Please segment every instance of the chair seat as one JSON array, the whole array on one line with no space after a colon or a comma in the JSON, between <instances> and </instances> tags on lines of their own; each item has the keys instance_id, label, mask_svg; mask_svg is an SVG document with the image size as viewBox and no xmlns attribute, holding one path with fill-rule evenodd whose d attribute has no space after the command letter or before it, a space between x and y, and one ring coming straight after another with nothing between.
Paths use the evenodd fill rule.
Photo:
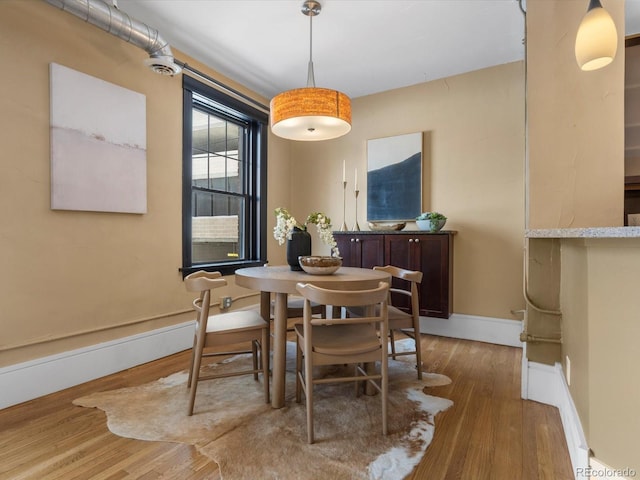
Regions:
<instances>
[{"instance_id":1,"label":"chair seat","mask_svg":"<svg viewBox=\"0 0 640 480\"><path fill-rule=\"evenodd\" d=\"M413 328L413 319L410 314L390 305L388 307L389 329L394 330Z\"/></svg>"},{"instance_id":2,"label":"chair seat","mask_svg":"<svg viewBox=\"0 0 640 480\"><path fill-rule=\"evenodd\" d=\"M248 310L244 311L238 311L219 314L209 316L206 332L208 333L223 332L227 333L232 332L238 332L248 330L254 330L258 328L264 328L268 324L255 310Z\"/></svg>"},{"instance_id":3,"label":"chair seat","mask_svg":"<svg viewBox=\"0 0 640 480\"><path fill-rule=\"evenodd\" d=\"M304 298L302 297L297 296L289 295L287 305L288 308L298 309L302 310L304 306ZM312 307L316 307L321 305L314 302L310 302Z\"/></svg>"},{"instance_id":4,"label":"chair seat","mask_svg":"<svg viewBox=\"0 0 640 480\"><path fill-rule=\"evenodd\" d=\"M288 312L287 314L289 318L298 317L302 317L303 313L304 302L304 298L299 296L289 295L287 301L287 308ZM311 302L312 314L322 314L324 306L315 302ZM273 314L275 307L275 303L274 299L271 303L271 314Z\"/></svg>"},{"instance_id":5,"label":"chair seat","mask_svg":"<svg viewBox=\"0 0 640 480\"><path fill-rule=\"evenodd\" d=\"M388 316L390 324L394 320L409 320L409 326L412 326L412 316L408 313L401 310L391 305L388 305ZM364 315L364 311L363 307L350 307L347 309L349 316L354 317L361 317ZM379 315L379 307L376 306L375 315Z\"/></svg>"},{"instance_id":6,"label":"chair seat","mask_svg":"<svg viewBox=\"0 0 640 480\"><path fill-rule=\"evenodd\" d=\"M364 325L369 328L363 328L363 325L325 325L321 326L313 326L313 351L321 354L340 355L350 355L366 353L380 349L380 342L375 328L371 325ZM295 327L297 335L303 336L303 324L296 324Z\"/></svg>"}]
</instances>

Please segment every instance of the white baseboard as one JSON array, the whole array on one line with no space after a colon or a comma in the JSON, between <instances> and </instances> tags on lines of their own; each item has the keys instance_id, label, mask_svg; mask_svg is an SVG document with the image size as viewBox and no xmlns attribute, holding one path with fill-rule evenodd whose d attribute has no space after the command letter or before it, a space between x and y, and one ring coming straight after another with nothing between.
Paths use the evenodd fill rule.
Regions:
<instances>
[{"instance_id":1,"label":"white baseboard","mask_svg":"<svg viewBox=\"0 0 640 480\"><path fill-rule=\"evenodd\" d=\"M522 393L522 398L535 401L557 407L559 411L574 473L575 478L589 478L584 473L589 469L589 451L580 420L569 390L561 365L557 363L553 366L532 362L524 361L522 376L523 380Z\"/></svg>"},{"instance_id":2,"label":"white baseboard","mask_svg":"<svg viewBox=\"0 0 640 480\"><path fill-rule=\"evenodd\" d=\"M67 388L190 348L193 340L193 321L188 322L124 338L0 368L0 409ZM508 320L457 314L453 314L448 320L430 317L421 317L421 332L457 338L514 346L521 346L519 336L522 326L520 321Z\"/></svg>"},{"instance_id":3,"label":"white baseboard","mask_svg":"<svg viewBox=\"0 0 640 480\"><path fill-rule=\"evenodd\" d=\"M522 328L522 321L469 315L453 313L449 319L430 317L420 317L420 329L421 333L464 339L517 347L522 347L522 343L519 338Z\"/></svg>"},{"instance_id":4,"label":"white baseboard","mask_svg":"<svg viewBox=\"0 0 640 480\"><path fill-rule=\"evenodd\" d=\"M188 322L143 333L58 354L0 368L0 409L23 402L135 366L191 348L193 343L194 321Z\"/></svg>"},{"instance_id":5,"label":"white baseboard","mask_svg":"<svg viewBox=\"0 0 640 480\"><path fill-rule=\"evenodd\" d=\"M575 477L579 479L583 478L594 480L630 480L633 478L637 477L638 473L635 469L630 468L618 469L609 466L592 457L590 460L590 469L584 472L580 472L580 476Z\"/></svg>"}]
</instances>

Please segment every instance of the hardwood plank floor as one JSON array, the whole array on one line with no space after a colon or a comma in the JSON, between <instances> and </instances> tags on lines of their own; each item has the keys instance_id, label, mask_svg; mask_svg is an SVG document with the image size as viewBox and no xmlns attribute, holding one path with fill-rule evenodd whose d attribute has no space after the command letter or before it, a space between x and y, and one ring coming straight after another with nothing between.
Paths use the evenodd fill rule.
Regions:
<instances>
[{"instance_id":1,"label":"hardwood plank floor","mask_svg":"<svg viewBox=\"0 0 640 480\"><path fill-rule=\"evenodd\" d=\"M453 400L454 406L436 417L434 438L422 460L408 479L523 480L546 479L561 480L574 478L557 408L520 399L521 349L433 336L423 335L421 341L424 363L430 372L443 374L453 379L450 385L425 389L427 393ZM103 411L73 406L74 399L92 392L142 384L187 368L189 360L188 351L165 358L0 411L0 480L106 479L220 479L216 464L198 453L194 447L175 443L138 441L119 437L109 432Z\"/></svg>"}]
</instances>

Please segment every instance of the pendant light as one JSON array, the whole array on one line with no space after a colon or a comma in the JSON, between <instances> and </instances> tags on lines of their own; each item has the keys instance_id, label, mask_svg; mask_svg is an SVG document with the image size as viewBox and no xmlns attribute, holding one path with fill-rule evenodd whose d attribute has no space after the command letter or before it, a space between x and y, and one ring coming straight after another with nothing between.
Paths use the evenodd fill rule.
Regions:
<instances>
[{"instance_id":1,"label":"pendant light","mask_svg":"<svg viewBox=\"0 0 640 480\"><path fill-rule=\"evenodd\" d=\"M318 1L308 0L303 3L301 12L310 18L310 58L308 66L308 72L307 87L285 91L275 96L270 103L271 130L275 135L292 140L309 141L327 140L343 136L351 130L351 105L349 97L343 93L338 91L324 88L316 88L315 83L312 56L312 19L320 13L321 5Z\"/></svg>"},{"instance_id":2,"label":"pendant light","mask_svg":"<svg viewBox=\"0 0 640 480\"><path fill-rule=\"evenodd\" d=\"M583 19L579 27L576 39L575 48L575 54L577 62L581 69L585 71L595 70L603 67L612 62L615 57L617 49L617 32L615 24L612 18L609 14L602 6L599 0L590 0L588 10Z\"/></svg>"}]
</instances>

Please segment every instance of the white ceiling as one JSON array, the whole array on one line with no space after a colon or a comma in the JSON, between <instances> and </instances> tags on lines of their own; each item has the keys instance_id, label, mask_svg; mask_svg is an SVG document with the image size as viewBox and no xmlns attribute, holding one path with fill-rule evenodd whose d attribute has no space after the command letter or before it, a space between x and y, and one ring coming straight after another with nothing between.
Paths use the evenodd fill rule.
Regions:
<instances>
[{"instance_id":1,"label":"white ceiling","mask_svg":"<svg viewBox=\"0 0 640 480\"><path fill-rule=\"evenodd\" d=\"M313 58L316 86L340 90L353 98L524 59L524 19L518 0L321 0L322 13L313 19ZM156 29L174 47L268 98L284 90L306 86L309 55L309 18L301 13L302 0L118 0L118 7L132 17ZM640 0L626 0L626 34L640 32ZM589 0L573 0L583 2L587 8Z\"/></svg>"}]
</instances>

